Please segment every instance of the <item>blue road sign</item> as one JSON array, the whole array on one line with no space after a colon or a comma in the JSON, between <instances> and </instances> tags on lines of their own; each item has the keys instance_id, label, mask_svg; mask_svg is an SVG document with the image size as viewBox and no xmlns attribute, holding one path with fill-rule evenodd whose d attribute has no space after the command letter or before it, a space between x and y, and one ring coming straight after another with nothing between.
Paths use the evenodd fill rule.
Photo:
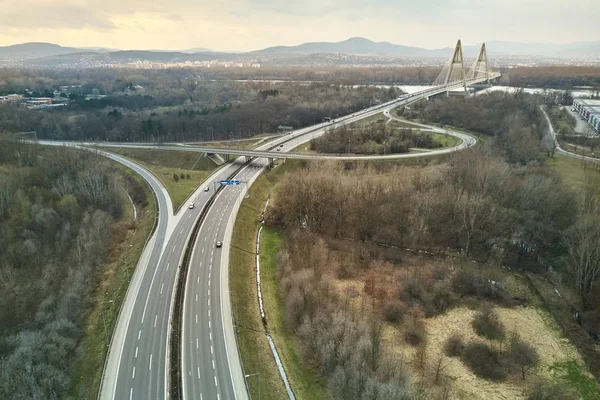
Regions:
<instances>
[{"instance_id":1,"label":"blue road sign","mask_svg":"<svg viewBox=\"0 0 600 400\"><path fill-rule=\"evenodd\" d=\"M221 180L220 183L222 185L240 185L240 181L238 180Z\"/></svg>"}]
</instances>

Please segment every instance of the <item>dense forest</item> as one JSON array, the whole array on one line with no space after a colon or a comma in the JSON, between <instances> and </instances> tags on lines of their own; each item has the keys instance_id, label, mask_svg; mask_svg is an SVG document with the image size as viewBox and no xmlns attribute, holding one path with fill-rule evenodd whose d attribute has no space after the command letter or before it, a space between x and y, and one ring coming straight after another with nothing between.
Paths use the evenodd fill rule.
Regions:
<instances>
[{"instance_id":1,"label":"dense forest","mask_svg":"<svg viewBox=\"0 0 600 400\"><path fill-rule=\"evenodd\" d=\"M399 90L367 85L384 84L426 84L433 81L439 72L437 68L327 68L320 70L296 68L236 69L174 69L152 70L115 69L61 70L20 70L0 69L0 95L15 93L30 96L51 96L61 87L68 87L58 95L69 100L69 106L48 110L32 110L16 105L0 104L0 126L8 133L36 131L38 138L78 140L141 141L196 141L200 140L242 138L266 132L275 132L280 124L300 128L320 121L325 117L333 117L354 112L379 101L383 102L398 96ZM598 69L591 67L534 67L505 70L501 83L517 86L570 87L575 85L600 86ZM256 80L275 80L271 82L261 82Z\"/></svg>"},{"instance_id":2,"label":"dense forest","mask_svg":"<svg viewBox=\"0 0 600 400\"><path fill-rule=\"evenodd\" d=\"M423 85L432 83L440 73L441 68L431 67L402 67L394 68L368 67L344 68L327 67L317 68L297 67L279 68L275 67L255 68L217 68L189 68L154 70L145 70L120 68L102 69L87 69L76 71L63 69L25 70L0 69L0 95L11 93L20 93L24 88L40 92L64 85L81 85L84 90L100 89L101 94L109 93L112 88L126 87L129 83L142 85L149 82L159 83L174 80L176 84L188 85L194 81L270 80L314 82L327 82L346 85L365 84ZM537 67L518 67L501 69L502 75L499 83L517 87L541 87L564 88L579 86L600 87L600 68L583 66L541 66Z\"/></svg>"},{"instance_id":3,"label":"dense forest","mask_svg":"<svg viewBox=\"0 0 600 400\"><path fill-rule=\"evenodd\" d=\"M572 190L555 175L534 165L526 169L476 149L457 153L448 163L423 171L402 167L367 168L336 164L320 164L290 173L279 186L274 204L266 212L267 225L284 229L289 239L278 260L280 267L280 291L285 301L287 323L300 342L309 365L317 365L334 399L359 399L402 398L411 396L410 373L407 362L431 366L435 360L418 352L427 342L421 318L440 315L474 297L506 307L522 304L524 300L504 290L503 280L495 270L499 266L515 270L542 271L549 264L563 273L564 278L580 295L588 310L597 310L600 302L595 290L598 285L598 263L591 265L600 244L597 223L598 203ZM494 317L482 309L481 336L490 338L489 344L461 344L456 353L478 376L500 381L525 370L537 362L536 352L516 336L493 324ZM460 259L432 268L425 264L409 273L394 266L404 256L385 257L385 249L390 246L439 254L453 253L461 255ZM406 343L416 347L416 360L390 359L382 349L384 321L395 324L402 323ZM356 304L347 298L347 292L335 288L334 280L354 282L358 279L364 282L364 289L374 300ZM584 324L592 324L597 312L585 314ZM497 344L496 339L511 345L507 348ZM477 265L465 260L478 260Z\"/></svg>"},{"instance_id":4,"label":"dense forest","mask_svg":"<svg viewBox=\"0 0 600 400\"><path fill-rule=\"evenodd\" d=\"M83 324L95 278L99 268L106 259L110 242L112 222L121 217L124 192L118 184L116 171L105 159L92 153L65 149L44 148L2 140L0 146L0 399L61 399L71 383L72 364L79 355ZM131 180L132 197L138 202L145 202L145 191Z\"/></svg>"},{"instance_id":5,"label":"dense forest","mask_svg":"<svg viewBox=\"0 0 600 400\"><path fill-rule=\"evenodd\" d=\"M395 88L383 89L372 86L352 86L321 83L286 83L218 82L203 81L192 75L182 77L177 74L170 75L165 73L152 80L153 76L129 75L119 78L116 72L112 72L115 76L110 75L97 78L93 84L83 84L80 88L69 89L69 105L59 109L33 110L14 104L0 105L0 125L7 133L36 131L38 138L77 140L142 141L191 141L245 138L253 135L277 131L279 125L291 126L297 128L320 122L324 117L334 117L358 111L378 102L385 102L398 96L401 92ZM34 90L43 95L50 85L42 79L33 83L21 77L24 82L15 83L15 79L5 79L4 84L0 83L0 91L6 92L16 90L19 94L31 83ZM90 99L84 97L92 92L105 93L106 97ZM52 80L53 84L65 82L58 80Z\"/></svg>"},{"instance_id":6,"label":"dense forest","mask_svg":"<svg viewBox=\"0 0 600 400\"><path fill-rule=\"evenodd\" d=\"M441 146L430 134L413 131L410 129L395 129L387 127L385 124L372 124L368 126L357 127L345 126L331 130L324 135L310 142L311 149L321 153L341 153L364 154L386 154L407 153L412 148L436 148Z\"/></svg>"},{"instance_id":7,"label":"dense forest","mask_svg":"<svg viewBox=\"0 0 600 400\"><path fill-rule=\"evenodd\" d=\"M539 106L543 104L542 96L529 95L520 91L514 93L500 92L494 92L478 95L474 97L452 97L448 99L437 99L428 102L423 101L408 109L403 110L402 115L408 118L417 118L426 121L460 128L489 137L491 142L488 150L496 154L504 156L510 163L520 163L524 165L532 161L542 159L543 155L540 151L552 146L553 141L548 140L548 132L545 120Z\"/></svg>"},{"instance_id":8,"label":"dense forest","mask_svg":"<svg viewBox=\"0 0 600 400\"><path fill-rule=\"evenodd\" d=\"M402 324L406 343L417 348L411 365L426 365L430 386L441 399L449 394L438 380L444 360L426 358L426 337L421 318L442 314L473 297L509 308L527 301L505 291L501 270L540 272L551 266L578 295L584 309L582 325L591 333L599 331L600 301L597 288L600 283L600 208L592 180L582 192L574 190L544 164L544 140L546 128L538 111L541 98L522 94L496 93L471 99L452 98L430 102L412 110L417 117L462 126L489 137L483 146L453 154L446 162L422 169L382 164L365 165L330 163L311 164L286 175L265 215L266 224L285 230L288 241L279 255L280 289L285 302L287 323L301 344L308 364L317 366L333 398L352 399L404 398L413 395L407 359L386 357L382 323ZM449 338L446 356L459 358L478 376L498 382L516 375L525 380L527 371L539 362L537 351L515 333L509 333L492 310L483 307L473 320L474 329L487 343L464 343L461 338ZM397 248L434 254L460 254L459 260L431 267L419 264L418 270L408 272L395 266L404 256L384 256ZM360 279L372 302L353 303L337 285L347 279ZM574 398L560 387L540 384L535 398L552 391L557 398Z\"/></svg>"},{"instance_id":9,"label":"dense forest","mask_svg":"<svg viewBox=\"0 0 600 400\"><path fill-rule=\"evenodd\" d=\"M500 84L506 84L517 87L526 87L571 88L575 86L585 86L600 89L600 67L584 66L541 66L539 67L522 67L508 68L501 71L503 75L500 79Z\"/></svg>"}]
</instances>

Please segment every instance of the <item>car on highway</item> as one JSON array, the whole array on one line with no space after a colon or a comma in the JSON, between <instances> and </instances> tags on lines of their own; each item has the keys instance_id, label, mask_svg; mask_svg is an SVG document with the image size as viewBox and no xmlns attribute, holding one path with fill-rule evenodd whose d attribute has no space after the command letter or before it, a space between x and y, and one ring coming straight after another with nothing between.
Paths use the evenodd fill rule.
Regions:
<instances>
[{"instance_id":1,"label":"car on highway","mask_svg":"<svg viewBox=\"0 0 600 400\"><path fill-rule=\"evenodd\" d=\"M209 186L208 186L204 188L204 192L208 192L210 188Z\"/></svg>"},{"instance_id":2,"label":"car on highway","mask_svg":"<svg viewBox=\"0 0 600 400\"><path fill-rule=\"evenodd\" d=\"M281 151L281 148L277 148L277 151Z\"/></svg>"},{"instance_id":3,"label":"car on highway","mask_svg":"<svg viewBox=\"0 0 600 400\"><path fill-rule=\"evenodd\" d=\"M222 241L217 241L216 243L216 247L218 248L222 247L222 243L223 245Z\"/></svg>"},{"instance_id":4,"label":"car on highway","mask_svg":"<svg viewBox=\"0 0 600 400\"><path fill-rule=\"evenodd\" d=\"M283 144L280 144L279 147L282 148L283 146Z\"/></svg>"},{"instance_id":5,"label":"car on highway","mask_svg":"<svg viewBox=\"0 0 600 400\"><path fill-rule=\"evenodd\" d=\"M189 209L193 209L194 207L194 203L192 203L194 202L190 203L188 207Z\"/></svg>"}]
</instances>

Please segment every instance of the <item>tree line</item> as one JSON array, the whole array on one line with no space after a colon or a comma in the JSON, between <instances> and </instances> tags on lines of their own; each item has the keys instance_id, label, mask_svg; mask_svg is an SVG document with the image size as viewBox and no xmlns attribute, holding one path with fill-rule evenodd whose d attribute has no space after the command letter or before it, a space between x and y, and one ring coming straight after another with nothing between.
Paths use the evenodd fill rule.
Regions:
<instances>
[{"instance_id":1,"label":"tree line","mask_svg":"<svg viewBox=\"0 0 600 400\"><path fill-rule=\"evenodd\" d=\"M411 148L436 148L441 146L430 134L409 129L397 129L389 128L384 124L377 124L373 123L367 126L360 126L356 127L348 126L344 126L330 130L320 137L310 142L310 149L322 153L341 153L364 154L392 154L405 153L409 152Z\"/></svg>"},{"instance_id":2,"label":"tree line","mask_svg":"<svg viewBox=\"0 0 600 400\"><path fill-rule=\"evenodd\" d=\"M545 150L554 143L549 134L544 116L539 106L543 104L543 99L539 96L527 94L519 90L513 93L503 92L492 92L469 97L453 97L446 99L436 99L415 104L410 110L404 109L401 114L406 117L444 125L448 125L486 136L490 138L488 148L492 153L503 156L507 161L524 165L535 161L539 162L543 160L543 154L540 149Z\"/></svg>"},{"instance_id":3,"label":"tree line","mask_svg":"<svg viewBox=\"0 0 600 400\"><path fill-rule=\"evenodd\" d=\"M122 215L123 193L114 170L104 159L92 153L66 149L45 148L22 144L2 139L0 147L0 223L0 377L0 398L13 399L61 399L71 384L73 362L80 354L79 344L94 283L100 267L105 260L109 249L112 223ZM143 188L132 186L132 196L138 204L146 202Z\"/></svg>"},{"instance_id":4,"label":"tree line","mask_svg":"<svg viewBox=\"0 0 600 400\"><path fill-rule=\"evenodd\" d=\"M16 105L0 105L0 118L3 122L3 129L8 132L23 132L36 131L38 138L77 140L142 141L191 141L242 138L267 132L275 132L280 124L299 128L319 122L325 117L333 117L354 112L367 107L375 101L383 102L397 97L400 92L394 88L386 89L317 83L309 84L285 83L269 84L232 82L228 83L205 83L197 82L186 88L170 88L162 93L160 87L144 89L144 93L114 93L103 99L89 100L76 99L66 108L47 110L32 110Z\"/></svg>"},{"instance_id":5,"label":"tree line","mask_svg":"<svg viewBox=\"0 0 600 400\"><path fill-rule=\"evenodd\" d=\"M422 318L441 314L476 297L484 303L495 303L504 307L526 304L527 300L505 291L502 274L496 272L499 265L520 270L540 271L550 264L578 291L587 309L598 310L600 298L596 295L600 269L597 201L573 190L556 175L534 164L525 169L481 149L455 153L446 163L426 169L394 166L354 166L334 162L312 163L286 175L278 187L276 197L265 214L266 224L285 230L288 237L285 248L278 256L280 291L284 299L288 326L297 336L309 365L317 365L333 398L411 398L413 378L407 363L420 369L436 384L435 391L444 393L451 384L443 375L444 356L457 356L477 375L486 379L505 380L512 372L525 379L527 371L540 361L535 349L516 335L502 331L495 336L494 315L484 309L473 325L482 337L493 336L489 343L460 343L453 355L440 355L429 352ZM432 266L420 265L409 272L395 264L403 257L394 255L393 249L398 247L440 254L452 251L478 263L455 261ZM413 360L382 351L381 325L385 323L400 325L404 336L397 339L417 349ZM335 279L363 282L367 299L354 296L336 286Z\"/></svg>"},{"instance_id":6,"label":"tree line","mask_svg":"<svg viewBox=\"0 0 600 400\"><path fill-rule=\"evenodd\" d=\"M501 70L502 74L500 81L501 84L506 84L517 87L528 87L571 88L575 86L586 86L596 88L596 92L600 86L600 68L596 66L538 66L534 67L522 67L506 68Z\"/></svg>"}]
</instances>

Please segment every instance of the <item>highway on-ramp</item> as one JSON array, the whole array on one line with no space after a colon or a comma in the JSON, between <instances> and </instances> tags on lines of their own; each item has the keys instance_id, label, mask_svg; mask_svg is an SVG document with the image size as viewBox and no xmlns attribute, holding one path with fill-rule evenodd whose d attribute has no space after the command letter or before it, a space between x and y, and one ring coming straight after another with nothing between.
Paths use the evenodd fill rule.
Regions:
<instances>
[{"instance_id":1,"label":"highway on-ramp","mask_svg":"<svg viewBox=\"0 0 600 400\"><path fill-rule=\"evenodd\" d=\"M183 252L197 218L212 195L212 182L226 179L239 168L242 158L224 166L212 175L191 197L196 206L190 210L184 205L177 215L173 215L172 205L164 187L155 176L130 160L104 151L99 153L123 163L142 175L150 184L158 199L159 218L155 233L149 241L135 271L112 338L101 387L100 399L167 399L169 395L169 343L175 284ZM200 229L195 245L185 290L183 316L182 369L185 399L246 399L247 395L233 329L228 288L229 247L235 218L243 197L242 188L227 187L218 194ZM394 107L405 105L461 84L435 87L422 92L403 96L398 99L325 123L299 130L261 146L258 150L274 155L286 152L323 134L329 129L367 118ZM256 158L235 177L251 183L268 164L267 158ZM392 155L393 158L421 157L449 152L454 148L415 154ZM175 145L158 147L168 150L194 151L194 147ZM69 143L81 147L114 145L109 143ZM334 155L330 157L316 155L309 158L357 159L352 156ZM224 241L224 247L217 249L214 242L218 237ZM41 144L68 144L64 142L40 141ZM157 147L150 145L132 145L136 147ZM207 186L211 187L207 193L202 189ZM374 159L382 156L366 156ZM277 146L281 151L272 151ZM463 147L469 144L463 140Z\"/></svg>"},{"instance_id":2,"label":"highway on-ramp","mask_svg":"<svg viewBox=\"0 0 600 400\"><path fill-rule=\"evenodd\" d=\"M197 236L188 272L183 309L181 362L184 400L199 399L245 399L247 395L242 371L231 367L231 362L240 363L234 336L228 290L229 252L236 215L243 199L246 187L227 186L219 194L210 208ZM288 151L325 133L333 124L326 123L300 130L262 146L259 150L278 148L288 156ZM248 187L269 164L267 158L258 158L249 163L235 178L246 183ZM429 129L461 137L462 143L451 151L475 145L476 141L472 136L422 125ZM371 111L362 112L338 119L335 126L351 123L383 111L379 109ZM386 116L389 109L415 100L408 97L385 108ZM445 154L449 148L416 155ZM189 150L194 147L174 145L172 149ZM223 241L223 247L217 248L216 241ZM413 153L402 156L414 157Z\"/></svg>"}]
</instances>

